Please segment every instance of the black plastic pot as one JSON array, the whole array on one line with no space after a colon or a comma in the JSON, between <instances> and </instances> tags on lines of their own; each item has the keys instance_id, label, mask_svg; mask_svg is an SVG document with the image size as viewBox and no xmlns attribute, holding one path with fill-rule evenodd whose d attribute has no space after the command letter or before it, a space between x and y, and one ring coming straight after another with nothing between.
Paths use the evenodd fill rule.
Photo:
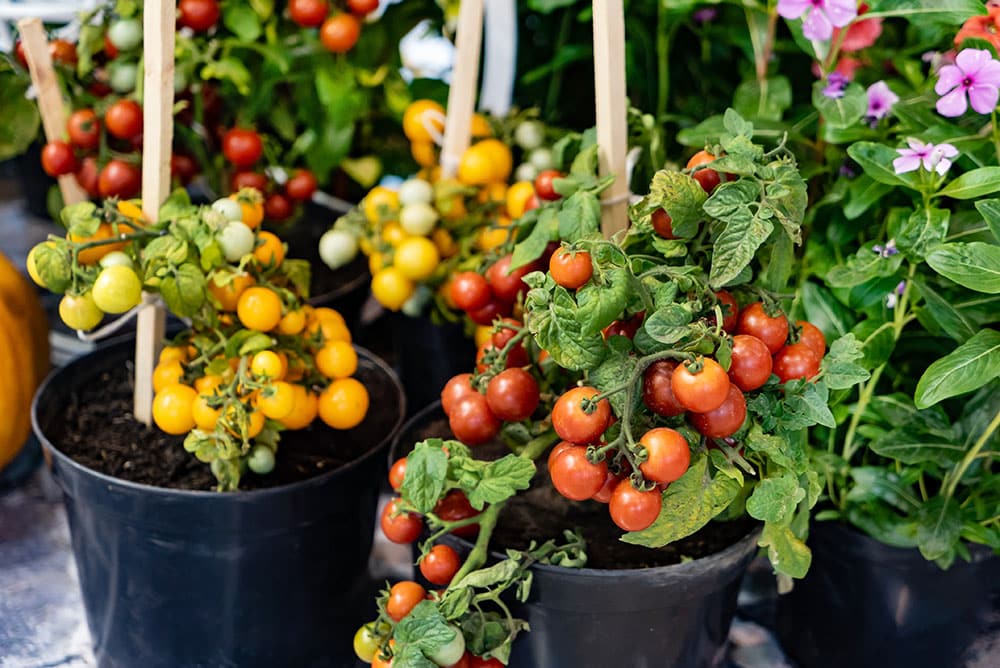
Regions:
<instances>
[{"instance_id":1,"label":"black plastic pot","mask_svg":"<svg viewBox=\"0 0 1000 668\"><path fill-rule=\"evenodd\" d=\"M426 316L411 317L401 313L390 313L394 343L396 364L407 395L411 414L439 400L441 391L449 379L458 374L472 371L475 364L476 349L473 341L465 334L462 325L453 323L435 324Z\"/></svg>"},{"instance_id":2,"label":"black plastic pot","mask_svg":"<svg viewBox=\"0 0 1000 668\"><path fill-rule=\"evenodd\" d=\"M378 435L363 456L340 468L302 482L254 491L227 493L165 489L123 481L83 467L58 450L49 439L76 389L90 382L111 365L123 365L134 350L131 342L106 348L78 359L51 375L39 391L33 406L33 427L49 454L53 475L63 490L75 557L96 657L101 668L335 666L349 665L350 637L359 625L371 617L371 588L365 572L373 536L379 480L384 477L384 452L403 419L405 399L396 375L382 362L360 348L358 377L368 388L373 401L398 407L393 419L377 423Z\"/></svg>"},{"instance_id":3,"label":"black plastic pot","mask_svg":"<svg viewBox=\"0 0 1000 668\"><path fill-rule=\"evenodd\" d=\"M544 565L532 566L533 580L530 596L526 604L513 603L512 613L530 623L530 631L516 639L509 665L518 668L560 668L567 666L649 668L706 668L723 665L729 627L736 610L741 579L756 550L757 531L715 555L675 565L636 569L575 569ZM411 449L418 438L431 437L425 433L430 422L445 419L439 401L418 412L400 431L390 453L390 463ZM450 535L444 539L463 554L471 550L471 543ZM500 559L502 554L494 551L493 558Z\"/></svg>"},{"instance_id":4,"label":"black plastic pot","mask_svg":"<svg viewBox=\"0 0 1000 668\"><path fill-rule=\"evenodd\" d=\"M778 599L777 630L785 649L804 668L945 668L961 666L963 653L988 623L1000 595L1000 559L985 549L972 549L972 562L956 561L946 572L923 558L917 550L888 546L843 524L822 521L813 525L809 541L814 557L807 577L796 584L792 592Z\"/></svg>"}]
</instances>

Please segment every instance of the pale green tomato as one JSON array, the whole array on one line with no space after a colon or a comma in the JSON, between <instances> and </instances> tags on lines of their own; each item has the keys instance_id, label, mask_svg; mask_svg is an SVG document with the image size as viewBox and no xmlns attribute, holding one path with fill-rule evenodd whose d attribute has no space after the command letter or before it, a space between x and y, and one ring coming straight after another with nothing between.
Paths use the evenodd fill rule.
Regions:
<instances>
[{"instance_id":1,"label":"pale green tomato","mask_svg":"<svg viewBox=\"0 0 1000 668\"><path fill-rule=\"evenodd\" d=\"M406 233L412 236L426 236L433 230L439 218L438 212L429 204L425 203L414 203L403 206L399 215L399 221L401 226Z\"/></svg>"},{"instance_id":2,"label":"pale green tomato","mask_svg":"<svg viewBox=\"0 0 1000 668\"><path fill-rule=\"evenodd\" d=\"M233 221L226 224L221 233L218 240L226 260L233 263L237 262L244 256L253 251L255 244L254 232L247 226L241 222Z\"/></svg>"},{"instance_id":3,"label":"pale green tomato","mask_svg":"<svg viewBox=\"0 0 1000 668\"><path fill-rule=\"evenodd\" d=\"M432 298L432 291L426 285L418 285L412 296L406 300L400 309L405 315L412 317L419 317L422 313L426 305Z\"/></svg>"},{"instance_id":4,"label":"pale green tomato","mask_svg":"<svg viewBox=\"0 0 1000 668\"><path fill-rule=\"evenodd\" d=\"M125 253L121 251L112 251L100 259L99 263L102 268L106 268L116 266L123 266L131 268L134 266L131 258Z\"/></svg>"},{"instance_id":5,"label":"pale green tomato","mask_svg":"<svg viewBox=\"0 0 1000 668\"><path fill-rule=\"evenodd\" d=\"M97 307L106 313L116 314L128 311L140 302L142 289L142 283L136 273L131 267L119 265L102 269L95 282L92 291L93 299Z\"/></svg>"},{"instance_id":6,"label":"pale green tomato","mask_svg":"<svg viewBox=\"0 0 1000 668\"><path fill-rule=\"evenodd\" d=\"M97 306L91 293L88 292L82 295L64 295L59 305L59 315L66 325L72 329L87 331L92 329L101 322L104 314Z\"/></svg>"},{"instance_id":7,"label":"pale green tomato","mask_svg":"<svg viewBox=\"0 0 1000 668\"><path fill-rule=\"evenodd\" d=\"M433 200L433 188L431 184L422 179L409 179L402 184L398 192L399 201L402 206L419 203L430 204Z\"/></svg>"},{"instance_id":8,"label":"pale green tomato","mask_svg":"<svg viewBox=\"0 0 1000 668\"><path fill-rule=\"evenodd\" d=\"M243 214L239 203L232 199L226 198L221 198L212 203L211 208L222 215L228 221L242 221Z\"/></svg>"},{"instance_id":9,"label":"pale green tomato","mask_svg":"<svg viewBox=\"0 0 1000 668\"><path fill-rule=\"evenodd\" d=\"M532 150L529 156L529 161L539 172L554 168L555 166L552 152L547 148L537 148Z\"/></svg>"},{"instance_id":10,"label":"pale green tomato","mask_svg":"<svg viewBox=\"0 0 1000 668\"><path fill-rule=\"evenodd\" d=\"M255 473L261 475L265 475L273 471L275 464L275 455L271 449L263 445L255 445L251 451L247 461L249 469Z\"/></svg>"},{"instance_id":11,"label":"pale green tomato","mask_svg":"<svg viewBox=\"0 0 1000 668\"><path fill-rule=\"evenodd\" d=\"M125 94L132 92L136 86L138 74L138 69L137 65L133 63L117 62L112 62L108 69L109 77L109 84L114 92Z\"/></svg>"},{"instance_id":12,"label":"pale green tomato","mask_svg":"<svg viewBox=\"0 0 1000 668\"><path fill-rule=\"evenodd\" d=\"M134 19L123 19L113 22L108 31L108 39L119 51L128 51L136 48L142 43L142 28L140 22Z\"/></svg>"},{"instance_id":13,"label":"pale green tomato","mask_svg":"<svg viewBox=\"0 0 1000 668\"><path fill-rule=\"evenodd\" d=\"M530 162L523 162L516 169L514 177L514 181L526 181L533 182L537 176L539 172Z\"/></svg>"},{"instance_id":14,"label":"pale green tomato","mask_svg":"<svg viewBox=\"0 0 1000 668\"><path fill-rule=\"evenodd\" d=\"M345 266L354 260L358 252L358 240L346 230L330 229L321 236L319 243L319 251L320 257L332 270Z\"/></svg>"},{"instance_id":15,"label":"pale green tomato","mask_svg":"<svg viewBox=\"0 0 1000 668\"><path fill-rule=\"evenodd\" d=\"M450 666L458 662L462 657L465 651L465 641L461 630L455 625L449 623L449 628L455 631L455 636L451 641L436 651L429 654L428 658L439 666Z\"/></svg>"},{"instance_id":16,"label":"pale green tomato","mask_svg":"<svg viewBox=\"0 0 1000 668\"><path fill-rule=\"evenodd\" d=\"M544 140L544 128L540 122L536 121L524 121L517 126L514 135L514 140L517 145L526 150L531 150L540 147Z\"/></svg>"}]
</instances>

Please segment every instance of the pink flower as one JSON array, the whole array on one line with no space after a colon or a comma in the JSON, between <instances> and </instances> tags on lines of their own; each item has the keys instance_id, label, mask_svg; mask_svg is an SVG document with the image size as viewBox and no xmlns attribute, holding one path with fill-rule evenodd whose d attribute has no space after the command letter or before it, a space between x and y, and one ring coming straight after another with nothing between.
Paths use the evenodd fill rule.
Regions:
<instances>
[{"instance_id":1,"label":"pink flower","mask_svg":"<svg viewBox=\"0 0 1000 668\"><path fill-rule=\"evenodd\" d=\"M780 16L787 19L797 19L805 15L803 25L803 33L806 38L812 40L829 40L832 36L834 27L842 28L848 25L857 15L857 7L856 0L779 0L777 9Z\"/></svg>"},{"instance_id":2,"label":"pink flower","mask_svg":"<svg viewBox=\"0 0 1000 668\"><path fill-rule=\"evenodd\" d=\"M894 104L899 101L899 96L894 93L888 86L885 81L878 81L867 88L868 108L866 115L866 119L873 125L886 116Z\"/></svg>"},{"instance_id":3,"label":"pink flower","mask_svg":"<svg viewBox=\"0 0 1000 668\"><path fill-rule=\"evenodd\" d=\"M846 30L846 34L841 41L841 52L855 52L873 45L882 33L882 18L856 20ZM858 16L863 16L869 9L868 4L862 3L859 8ZM833 39L837 38L841 29L839 28L833 31Z\"/></svg>"},{"instance_id":4,"label":"pink flower","mask_svg":"<svg viewBox=\"0 0 1000 668\"><path fill-rule=\"evenodd\" d=\"M893 160L893 165L896 175L918 170L921 166L929 172L934 172L942 176L947 172L952 163L951 158L957 157L959 152L953 145L945 143L937 145L929 143L925 144L914 138L906 140L910 148L898 148L897 153L901 156Z\"/></svg>"},{"instance_id":5,"label":"pink flower","mask_svg":"<svg viewBox=\"0 0 1000 668\"><path fill-rule=\"evenodd\" d=\"M941 96L936 105L937 110L942 116L957 117L965 113L969 104L979 114L989 114L996 108L1000 94L1000 61L993 59L991 52L984 49L963 49L958 55L954 65L946 65L940 68L938 81L935 86L935 92Z\"/></svg>"}]
</instances>

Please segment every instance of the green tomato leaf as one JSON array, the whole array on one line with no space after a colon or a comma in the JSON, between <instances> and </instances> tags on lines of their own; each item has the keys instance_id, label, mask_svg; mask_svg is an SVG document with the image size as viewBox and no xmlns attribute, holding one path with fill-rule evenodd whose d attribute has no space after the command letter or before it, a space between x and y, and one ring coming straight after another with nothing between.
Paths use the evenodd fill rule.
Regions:
<instances>
[{"instance_id":1,"label":"green tomato leaf","mask_svg":"<svg viewBox=\"0 0 1000 668\"><path fill-rule=\"evenodd\" d=\"M511 261L511 269L516 269L534 261L542 256L549 242L557 238L559 222L556 212L551 206L542 210L534 227L529 235L517 243L514 249Z\"/></svg>"},{"instance_id":2,"label":"green tomato leaf","mask_svg":"<svg viewBox=\"0 0 1000 668\"><path fill-rule=\"evenodd\" d=\"M759 546L767 548L769 561L776 571L794 578L803 578L811 565L811 551L802 540L797 537L789 526L766 523L758 543Z\"/></svg>"},{"instance_id":3,"label":"green tomato leaf","mask_svg":"<svg viewBox=\"0 0 1000 668\"><path fill-rule=\"evenodd\" d=\"M442 443L438 438L417 443L414 449L407 457L405 478L401 489L402 497L412 504L418 511L424 513L432 511L444 491L448 469L448 456L442 449Z\"/></svg>"},{"instance_id":4,"label":"green tomato leaf","mask_svg":"<svg viewBox=\"0 0 1000 668\"><path fill-rule=\"evenodd\" d=\"M805 498L807 492L799 486L797 475L790 473L785 473L779 476L764 478L755 488L751 496L747 499L746 508L750 516L763 521L777 523L783 523L790 520L799 502Z\"/></svg>"},{"instance_id":5,"label":"green tomato leaf","mask_svg":"<svg viewBox=\"0 0 1000 668\"><path fill-rule=\"evenodd\" d=\"M517 572L519 565L515 559L504 559L490 566L470 572L458 582L453 584L452 588L488 588L498 584L508 582Z\"/></svg>"},{"instance_id":6,"label":"green tomato leaf","mask_svg":"<svg viewBox=\"0 0 1000 668\"><path fill-rule=\"evenodd\" d=\"M601 392L605 392L620 386L625 378L629 378L637 364L636 355L613 348L611 352L601 365L590 372L588 376L588 382ZM627 392L616 392L608 397L615 415L625 415Z\"/></svg>"},{"instance_id":7,"label":"green tomato leaf","mask_svg":"<svg viewBox=\"0 0 1000 668\"><path fill-rule=\"evenodd\" d=\"M570 196L562 205L558 213L558 238L573 241L589 237L599 232L601 212L599 199L593 192L580 190Z\"/></svg>"},{"instance_id":8,"label":"green tomato leaf","mask_svg":"<svg viewBox=\"0 0 1000 668\"><path fill-rule=\"evenodd\" d=\"M190 317L194 315L206 300L206 280L199 267L193 264L186 263L179 266L171 275L164 278L160 284L160 292L169 309L175 314L181 317Z\"/></svg>"},{"instance_id":9,"label":"green tomato leaf","mask_svg":"<svg viewBox=\"0 0 1000 668\"><path fill-rule=\"evenodd\" d=\"M724 217L717 217L724 225L714 244L709 280L712 287L718 289L728 285L743 272L749 268L757 250L767 239L773 230L771 221L761 216L763 207L752 213L749 207L744 205ZM733 184L724 184L717 189L716 194L730 185L739 185L740 181Z\"/></svg>"},{"instance_id":10,"label":"green tomato leaf","mask_svg":"<svg viewBox=\"0 0 1000 668\"><path fill-rule=\"evenodd\" d=\"M917 408L926 408L950 397L961 395L979 388L1000 376L1000 332L985 328L949 354L931 364L918 382L914 397Z\"/></svg>"},{"instance_id":11,"label":"green tomato leaf","mask_svg":"<svg viewBox=\"0 0 1000 668\"><path fill-rule=\"evenodd\" d=\"M599 278L596 274L593 279L575 292L579 309L577 318L581 322L583 334L589 335L598 333L620 316L628 303L631 276L625 269L615 268L604 272Z\"/></svg>"},{"instance_id":12,"label":"green tomato leaf","mask_svg":"<svg viewBox=\"0 0 1000 668\"><path fill-rule=\"evenodd\" d=\"M556 286L550 295L546 290L539 288L529 291L526 302L525 322L540 347L549 352L556 364L569 370L580 370L596 368L603 360L607 350L604 340L600 334L586 334L583 325L577 318L578 306L565 288Z\"/></svg>"},{"instance_id":13,"label":"green tomato leaf","mask_svg":"<svg viewBox=\"0 0 1000 668\"><path fill-rule=\"evenodd\" d=\"M806 470L808 466L806 451L798 440L791 440L777 435L765 433L759 424L753 423L745 438L745 445L751 450L765 455L777 465L794 472L800 473Z\"/></svg>"},{"instance_id":14,"label":"green tomato leaf","mask_svg":"<svg viewBox=\"0 0 1000 668\"><path fill-rule=\"evenodd\" d=\"M689 175L680 172L660 170L653 177L648 195L635 205L635 212L641 216L648 216L661 207L671 218L671 226L674 236L681 238L691 238L696 235L701 221L704 217L702 209L707 197L705 192L695 179Z\"/></svg>"},{"instance_id":15,"label":"green tomato leaf","mask_svg":"<svg viewBox=\"0 0 1000 668\"><path fill-rule=\"evenodd\" d=\"M225 3L223 13L223 24L243 42L254 42L262 33L260 18L253 8L245 4L239 3Z\"/></svg>"},{"instance_id":16,"label":"green tomato leaf","mask_svg":"<svg viewBox=\"0 0 1000 668\"><path fill-rule=\"evenodd\" d=\"M207 81L213 79L230 82L242 96L251 94L252 76L244 64L239 60L233 57L224 57L207 63L202 69L200 73L201 78Z\"/></svg>"},{"instance_id":17,"label":"green tomato leaf","mask_svg":"<svg viewBox=\"0 0 1000 668\"><path fill-rule=\"evenodd\" d=\"M425 600L417 604L394 628L393 637L400 646L414 647L427 654L432 654L454 640L457 631L449 626L433 601ZM396 665L395 658L392 665Z\"/></svg>"},{"instance_id":18,"label":"green tomato leaf","mask_svg":"<svg viewBox=\"0 0 1000 668\"><path fill-rule=\"evenodd\" d=\"M969 289L991 294L1000 294L1000 245L989 244L982 242L963 243L959 242L938 245L927 254L926 261L938 273Z\"/></svg>"},{"instance_id":19,"label":"green tomato leaf","mask_svg":"<svg viewBox=\"0 0 1000 668\"><path fill-rule=\"evenodd\" d=\"M468 499L473 508L480 510L487 504L492 504L504 501L512 496L518 491L527 489L535 472L535 464L531 461L513 454L509 454L500 459L489 463L483 472L481 479L474 488L467 490ZM407 459L407 477L410 470L410 460Z\"/></svg>"}]
</instances>

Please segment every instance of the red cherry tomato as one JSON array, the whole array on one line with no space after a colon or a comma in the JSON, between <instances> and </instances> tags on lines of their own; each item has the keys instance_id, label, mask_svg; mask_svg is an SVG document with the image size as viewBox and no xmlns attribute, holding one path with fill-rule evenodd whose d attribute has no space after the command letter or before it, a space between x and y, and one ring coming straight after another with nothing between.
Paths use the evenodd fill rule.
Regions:
<instances>
[{"instance_id":1,"label":"red cherry tomato","mask_svg":"<svg viewBox=\"0 0 1000 668\"><path fill-rule=\"evenodd\" d=\"M461 561L456 551L449 546L442 544L436 544L420 562L419 568L423 577L433 584L438 585L448 585L461 566Z\"/></svg>"},{"instance_id":2,"label":"red cherry tomato","mask_svg":"<svg viewBox=\"0 0 1000 668\"><path fill-rule=\"evenodd\" d=\"M300 169L285 183L285 193L292 199L296 201L304 201L309 200L318 188L318 182L315 176L310 170Z\"/></svg>"},{"instance_id":3,"label":"red cherry tomato","mask_svg":"<svg viewBox=\"0 0 1000 668\"><path fill-rule=\"evenodd\" d=\"M434 514L444 521L455 522L477 516L481 513L472 507L464 493L460 490L451 490L439 501L434 510ZM451 533L457 536L468 538L476 536L479 530L478 524L471 524L455 529Z\"/></svg>"},{"instance_id":4,"label":"red cherry tomato","mask_svg":"<svg viewBox=\"0 0 1000 668\"><path fill-rule=\"evenodd\" d=\"M447 415L451 413L458 400L477 391L471 385L472 373L462 373L451 378L446 384L441 393L442 408Z\"/></svg>"},{"instance_id":5,"label":"red cherry tomato","mask_svg":"<svg viewBox=\"0 0 1000 668\"><path fill-rule=\"evenodd\" d=\"M608 470L607 462L603 461L598 464L593 464L587 459L585 446L574 445L562 450L549 464L549 472L553 485L560 494L569 499L577 501L588 499L600 491L604 484L607 476Z\"/></svg>"},{"instance_id":6,"label":"red cherry tomato","mask_svg":"<svg viewBox=\"0 0 1000 668\"><path fill-rule=\"evenodd\" d=\"M499 420L515 422L521 421L531 417L539 403L540 392L538 384L529 373L520 368L509 368L499 373L488 383L486 397L490 409Z\"/></svg>"},{"instance_id":7,"label":"red cherry tomato","mask_svg":"<svg viewBox=\"0 0 1000 668\"><path fill-rule=\"evenodd\" d=\"M109 134L120 139L130 140L141 135L143 128L143 112L139 104L133 100L123 99L112 104L105 113L104 124Z\"/></svg>"},{"instance_id":8,"label":"red cherry tomato","mask_svg":"<svg viewBox=\"0 0 1000 668\"><path fill-rule=\"evenodd\" d=\"M773 371L783 383L793 379L810 379L816 376L819 372L821 360L811 348L805 342L799 342L784 347L774 356Z\"/></svg>"},{"instance_id":9,"label":"red cherry tomato","mask_svg":"<svg viewBox=\"0 0 1000 668\"><path fill-rule=\"evenodd\" d=\"M747 412L745 398L742 392L734 385L730 385L727 398L717 409L704 413L689 413L689 419L692 425L703 435L710 438L726 438L737 432L742 426L745 420Z\"/></svg>"},{"instance_id":10,"label":"red cherry tomato","mask_svg":"<svg viewBox=\"0 0 1000 668\"><path fill-rule=\"evenodd\" d=\"M171 159L171 175L184 186L192 181L197 174L198 170L198 165L192 157L182 154L172 154Z\"/></svg>"},{"instance_id":11,"label":"red cherry tomato","mask_svg":"<svg viewBox=\"0 0 1000 668\"><path fill-rule=\"evenodd\" d=\"M572 447L576 447L575 445L566 441L561 441L552 448L547 459L547 467L551 468L556 458L567 449Z\"/></svg>"},{"instance_id":12,"label":"red cherry tomato","mask_svg":"<svg viewBox=\"0 0 1000 668\"><path fill-rule=\"evenodd\" d=\"M724 290L721 290L714 293L719 302L723 315L722 329L727 332L731 333L735 330L738 323L739 315L739 306L732 294Z\"/></svg>"},{"instance_id":13,"label":"red cherry tomato","mask_svg":"<svg viewBox=\"0 0 1000 668\"><path fill-rule=\"evenodd\" d=\"M614 490L620 481L624 479L622 476L613 474L609 471L602 486L590 499L605 504L609 503Z\"/></svg>"},{"instance_id":14,"label":"red cherry tomato","mask_svg":"<svg viewBox=\"0 0 1000 668\"><path fill-rule=\"evenodd\" d=\"M475 656L470 656L469 668L505 668L504 664L495 658L485 659Z\"/></svg>"},{"instance_id":15,"label":"red cherry tomato","mask_svg":"<svg viewBox=\"0 0 1000 668\"><path fill-rule=\"evenodd\" d=\"M525 212L539 208L540 204L537 194L532 194L528 199L525 204Z\"/></svg>"},{"instance_id":16,"label":"red cherry tomato","mask_svg":"<svg viewBox=\"0 0 1000 668\"><path fill-rule=\"evenodd\" d=\"M500 421L492 412L485 396L476 391L459 399L449 415L449 426L457 439L470 446L480 445L489 441L497 435L502 425Z\"/></svg>"},{"instance_id":17,"label":"red cherry tomato","mask_svg":"<svg viewBox=\"0 0 1000 668\"><path fill-rule=\"evenodd\" d=\"M402 581L391 587L388 601L386 605L386 612L393 620L398 622L408 615L415 606L426 598L427 592L421 585L412 581Z\"/></svg>"},{"instance_id":18,"label":"red cherry tomato","mask_svg":"<svg viewBox=\"0 0 1000 668\"><path fill-rule=\"evenodd\" d=\"M502 302L514 302L520 293L527 291L528 287L523 281L523 277L534 269L530 264L511 270L512 255L506 255L490 266L486 273L486 278L494 295Z\"/></svg>"},{"instance_id":19,"label":"red cherry tomato","mask_svg":"<svg viewBox=\"0 0 1000 668\"><path fill-rule=\"evenodd\" d=\"M269 183L267 176L262 173L250 171L239 171L234 174L230 183L232 193L238 192L242 188L253 188L263 193L267 190Z\"/></svg>"},{"instance_id":20,"label":"red cherry tomato","mask_svg":"<svg viewBox=\"0 0 1000 668\"><path fill-rule=\"evenodd\" d=\"M292 216L294 210L294 206L290 199L281 193L272 193L265 201L264 206L266 219L277 222L285 221Z\"/></svg>"},{"instance_id":21,"label":"red cherry tomato","mask_svg":"<svg viewBox=\"0 0 1000 668\"><path fill-rule=\"evenodd\" d=\"M323 45L327 50L336 53L345 53L353 48L358 41L361 30L361 24L353 14L347 13L340 13L326 19L320 29L320 38Z\"/></svg>"},{"instance_id":22,"label":"red cherry tomato","mask_svg":"<svg viewBox=\"0 0 1000 668\"><path fill-rule=\"evenodd\" d=\"M326 18L329 10L329 3L325 0L291 0L288 4L289 15L292 20L299 25L305 27L316 27L322 24Z\"/></svg>"},{"instance_id":23,"label":"red cherry tomato","mask_svg":"<svg viewBox=\"0 0 1000 668\"><path fill-rule=\"evenodd\" d=\"M590 254L585 251L571 251L564 249L559 249L551 258L549 264L549 272L556 283L569 290L575 290L581 287L589 281L593 272L592 260Z\"/></svg>"},{"instance_id":24,"label":"red cherry tomato","mask_svg":"<svg viewBox=\"0 0 1000 668\"><path fill-rule=\"evenodd\" d=\"M100 170L96 158L89 156L83 159L75 175L78 184L92 197L96 197L100 196L99 183Z\"/></svg>"},{"instance_id":25,"label":"red cherry tomato","mask_svg":"<svg viewBox=\"0 0 1000 668\"><path fill-rule=\"evenodd\" d=\"M639 467L645 478L660 483L670 483L680 478L688 469L690 462L690 448L685 438L676 430L661 427L649 430L640 438L640 444L646 448L647 458Z\"/></svg>"},{"instance_id":26,"label":"red cherry tomato","mask_svg":"<svg viewBox=\"0 0 1000 668\"><path fill-rule=\"evenodd\" d=\"M78 60L78 56L76 46L72 43L62 39L55 39L49 42L49 52L53 62L68 66L76 66Z\"/></svg>"},{"instance_id":27,"label":"red cherry tomato","mask_svg":"<svg viewBox=\"0 0 1000 668\"><path fill-rule=\"evenodd\" d=\"M657 489L646 491L641 491L634 488L629 479L623 479L615 488L609 502L609 512L614 523L624 531L639 531L647 528L655 521L659 514L662 506L662 493Z\"/></svg>"},{"instance_id":28,"label":"red cherry tomato","mask_svg":"<svg viewBox=\"0 0 1000 668\"><path fill-rule=\"evenodd\" d=\"M772 357L766 345L758 338L744 334L739 334L733 337L733 345L730 368L728 372L731 382L744 392L755 390L765 384L770 376L772 368Z\"/></svg>"},{"instance_id":29,"label":"red cherry tomato","mask_svg":"<svg viewBox=\"0 0 1000 668\"><path fill-rule=\"evenodd\" d=\"M379 0L348 0L347 3L348 8L351 13L359 17L364 17L378 9L379 5Z\"/></svg>"},{"instance_id":30,"label":"red cherry tomato","mask_svg":"<svg viewBox=\"0 0 1000 668\"><path fill-rule=\"evenodd\" d=\"M681 364L674 371L671 381L671 387L678 402L690 411L697 412L707 412L718 408L726 399L730 382L726 373L715 360L703 357L698 360L702 365L701 370L696 373L692 372L688 363Z\"/></svg>"},{"instance_id":31,"label":"red cherry tomato","mask_svg":"<svg viewBox=\"0 0 1000 668\"><path fill-rule=\"evenodd\" d=\"M772 317L767 314L761 302L756 302L744 308L740 314L737 329L738 333L753 336L763 341L773 355L782 348L788 337L788 321L783 313L779 313L776 317Z\"/></svg>"},{"instance_id":32,"label":"red cherry tomato","mask_svg":"<svg viewBox=\"0 0 1000 668\"><path fill-rule=\"evenodd\" d=\"M21 39L17 39L15 45L15 52L17 61L26 69L28 68L28 64L24 46Z\"/></svg>"},{"instance_id":33,"label":"red cherry tomato","mask_svg":"<svg viewBox=\"0 0 1000 668\"><path fill-rule=\"evenodd\" d=\"M799 342L804 343L822 360L826 352L826 341L825 336L821 330L813 324L806 321L797 321L797 325L801 328Z\"/></svg>"},{"instance_id":34,"label":"red cherry tomato","mask_svg":"<svg viewBox=\"0 0 1000 668\"><path fill-rule=\"evenodd\" d=\"M106 56L109 60L113 60L119 55L119 51L106 33L103 39L103 50Z\"/></svg>"},{"instance_id":35,"label":"red cherry tomato","mask_svg":"<svg viewBox=\"0 0 1000 668\"><path fill-rule=\"evenodd\" d=\"M226 132L222 140L223 155L229 162L239 168L247 168L255 164L263 154L263 143L257 132L253 130L240 128L233 128Z\"/></svg>"},{"instance_id":36,"label":"red cherry tomato","mask_svg":"<svg viewBox=\"0 0 1000 668\"><path fill-rule=\"evenodd\" d=\"M553 201L560 199L562 197L554 190L553 180L557 178L561 178L562 174L557 170L545 170L537 175L534 185L537 197L544 200Z\"/></svg>"},{"instance_id":37,"label":"red cherry tomato","mask_svg":"<svg viewBox=\"0 0 1000 668\"><path fill-rule=\"evenodd\" d=\"M643 374L643 402L652 412L665 417L675 416L684 413L687 409L676 399L671 386L671 380L677 365L673 360L660 360L650 365Z\"/></svg>"},{"instance_id":38,"label":"red cherry tomato","mask_svg":"<svg viewBox=\"0 0 1000 668\"><path fill-rule=\"evenodd\" d=\"M389 481L392 488L398 492L402 487L405 477L407 458L403 457L395 462L390 469L389 476Z\"/></svg>"},{"instance_id":39,"label":"red cherry tomato","mask_svg":"<svg viewBox=\"0 0 1000 668\"><path fill-rule=\"evenodd\" d=\"M138 167L122 160L114 159L109 162L100 173L98 183L98 189L101 197L105 198L112 197L117 197L121 199L129 199L138 195L141 187L141 173Z\"/></svg>"},{"instance_id":40,"label":"red cherry tomato","mask_svg":"<svg viewBox=\"0 0 1000 668\"><path fill-rule=\"evenodd\" d=\"M571 389L558 398L552 410L552 423L556 432L562 439L573 443L586 445L596 442L608 427L611 417L611 407L607 399L601 399L592 413L587 413L581 405L583 401L596 397L599 393L594 387L583 386Z\"/></svg>"},{"instance_id":41,"label":"red cherry tomato","mask_svg":"<svg viewBox=\"0 0 1000 668\"><path fill-rule=\"evenodd\" d=\"M490 302L492 295L487 279L476 272L467 271L455 274L451 282L449 290L451 301L459 308L466 311L473 311L484 307Z\"/></svg>"},{"instance_id":42,"label":"red cherry tomato","mask_svg":"<svg viewBox=\"0 0 1000 668\"><path fill-rule=\"evenodd\" d=\"M670 240L678 238L673 234L672 223L672 219L663 208L659 208L653 212L651 219L652 226L656 234L663 238Z\"/></svg>"},{"instance_id":43,"label":"red cherry tomato","mask_svg":"<svg viewBox=\"0 0 1000 668\"><path fill-rule=\"evenodd\" d=\"M526 366L529 362L528 354L523 344L519 342L508 351L507 366L509 368ZM504 327L492 334L492 344L494 349L502 350L513 337L517 334L516 330ZM519 328L523 326L520 321L510 318L503 318L503 323Z\"/></svg>"},{"instance_id":44,"label":"red cherry tomato","mask_svg":"<svg viewBox=\"0 0 1000 668\"><path fill-rule=\"evenodd\" d=\"M721 178L719 173L710 169L702 168L692 172L691 175L701 186L705 192L711 194L714 189L719 185ZM704 150L695 154L688 162L686 167L689 171L715 161L716 157Z\"/></svg>"},{"instance_id":45,"label":"red cherry tomato","mask_svg":"<svg viewBox=\"0 0 1000 668\"><path fill-rule=\"evenodd\" d=\"M397 544L408 544L414 542L420 535L423 529L423 522L419 515L404 512L394 517L392 516L398 512L400 499L396 497L388 503L383 510L380 520L380 526L387 539Z\"/></svg>"},{"instance_id":46,"label":"red cherry tomato","mask_svg":"<svg viewBox=\"0 0 1000 668\"><path fill-rule=\"evenodd\" d=\"M486 326L493 324L495 320L509 314L511 310L510 304L494 298L487 302L487 304L480 308L467 311L469 318L477 324Z\"/></svg>"},{"instance_id":47,"label":"red cherry tomato","mask_svg":"<svg viewBox=\"0 0 1000 668\"><path fill-rule=\"evenodd\" d=\"M49 175L55 177L73 173L77 170L78 164L72 147L66 142L59 140L55 140L47 143L43 148L41 152L41 160L44 171Z\"/></svg>"},{"instance_id":48,"label":"red cherry tomato","mask_svg":"<svg viewBox=\"0 0 1000 668\"><path fill-rule=\"evenodd\" d=\"M214 0L180 0L178 7L178 21L182 26L187 27L196 32L204 32L216 25L221 13L218 2Z\"/></svg>"},{"instance_id":49,"label":"red cherry tomato","mask_svg":"<svg viewBox=\"0 0 1000 668\"><path fill-rule=\"evenodd\" d=\"M93 109L81 109L72 113L67 122L68 135L72 144L82 149L94 149L100 144L100 132L101 128L99 119Z\"/></svg>"}]
</instances>

